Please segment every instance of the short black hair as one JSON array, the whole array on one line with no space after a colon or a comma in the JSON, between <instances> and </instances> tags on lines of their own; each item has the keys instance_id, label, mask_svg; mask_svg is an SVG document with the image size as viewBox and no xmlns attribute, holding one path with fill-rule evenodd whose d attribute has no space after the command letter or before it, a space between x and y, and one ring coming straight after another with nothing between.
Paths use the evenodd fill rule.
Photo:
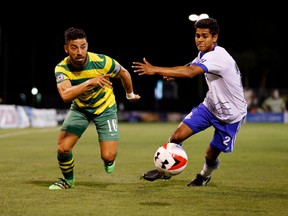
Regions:
<instances>
[{"instance_id":1,"label":"short black hair","mask_svg":"<svg viewBox=\"0 0 288 216\"><path fill-rule=\"evenodd\" d=\"M66 44L71 40L81 39L85 38L87 41L87 37L86 34L84 30L72 27L71 27L66 30L65 30L64 34L65 44Z\"/></svg>"},{"instance_id":2,"label":"short black hair","mask_svg":"<svg viewBox=\"0 0 288 216\"><path fill-rule=\"evenodd\" d=\"M211 31L210 32L212 35L213 36L217 34L219 34L219 32L220 30L216 19L212 18L205 18L201 19L198 19L200 20L196 21L194 25L195 29L200 28L207 28Z\"/></svg>"}]
</instances>

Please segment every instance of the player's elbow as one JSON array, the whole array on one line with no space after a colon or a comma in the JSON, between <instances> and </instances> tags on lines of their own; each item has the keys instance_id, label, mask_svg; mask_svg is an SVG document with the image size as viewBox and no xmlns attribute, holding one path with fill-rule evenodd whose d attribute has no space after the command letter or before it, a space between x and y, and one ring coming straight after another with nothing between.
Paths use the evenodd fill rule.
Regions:
<instances>
[{"instance_id":1,"label":"player's elbow","mask_svg":"<svg viewBox=\"0 0 288 216\"><path fill-rule=\"evenodd\" d=\"M185 73L184 75L183 73L183 78L186 79L192 78L196 75L193 73Z\"/></svg>"},{"instance_id":2,"label":"player's elbow","mask_svg":"<svg viewBox=\"0 0 288 216\"><path fill-rule=\"evenodd\" d=\"M73 100L67 100L63 99L64 103L69 103Z\"/></svg>"},{"instance_id":3,"label":"player's elbow","mask_svg":"<svg viewBox=\"0 0 288 216\"><path fill-rule=\"evenodd\" d=\"M184 78L190 79L188 78L192 78L196 75L190 74L186 74Z\"/></svg>"},{"instance_id":4,"label":"player's elbow","mask_svg":"<svg viewBox=\"0 0 288 216\"><path fill-rule=\"evenodd\" d=\"M65 96L65 95L60 97L62 98L62 99L64 103L68 103L72 101L72 99L68 97Z\"/></svg>"}]
</instances>

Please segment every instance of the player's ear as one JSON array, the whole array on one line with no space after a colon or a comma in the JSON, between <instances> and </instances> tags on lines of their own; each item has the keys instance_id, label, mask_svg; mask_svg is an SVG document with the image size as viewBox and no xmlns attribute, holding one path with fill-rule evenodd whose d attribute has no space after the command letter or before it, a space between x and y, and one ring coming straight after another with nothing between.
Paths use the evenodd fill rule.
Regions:
<instances>
[{"instance_id":1,"label":"player's ear","mask_svg":"<svg viewBox=\"0 0 288 216\"><path fill-rule=\"evenodd\" d=\"M67 46L68 45L64 45L64 49L66 53L68 53Z\"/></svg>"},{"instance_id":2,"label":"player's ear","mask_svg":"<svg viewBox=\"0 0 288 216\"><path fill-rule=\"evenodd\" d=\"M218 39L218 34L217 34L213 36L213 42L216 43L217 43Z\"/></svg>"}]
</instances>

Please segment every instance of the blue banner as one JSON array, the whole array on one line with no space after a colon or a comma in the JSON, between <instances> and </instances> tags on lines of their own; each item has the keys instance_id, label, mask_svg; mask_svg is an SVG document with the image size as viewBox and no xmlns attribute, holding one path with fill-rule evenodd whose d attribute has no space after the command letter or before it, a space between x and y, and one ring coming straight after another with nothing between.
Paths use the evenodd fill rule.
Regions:
<instances>
[{"instance_id":1,"label":"blue banner","mask_svg":"<svg viewBox=\"0 0 288 216\"><path fill-rule=\"evenodd\" d=\"M280 123L284 123L284 113L248 113L247 115L246 122L269 122Z\"/></svg>"}]
</instances>

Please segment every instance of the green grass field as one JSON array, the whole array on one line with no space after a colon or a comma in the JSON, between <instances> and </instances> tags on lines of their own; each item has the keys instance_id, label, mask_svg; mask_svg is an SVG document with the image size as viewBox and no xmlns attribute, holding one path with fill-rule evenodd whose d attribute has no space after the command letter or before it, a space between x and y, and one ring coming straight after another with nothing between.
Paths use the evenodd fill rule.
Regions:
<instances>
[{"instance_id":1,"label":"green grass field","mask_svg":"<svg viewBox=\"0 0 288 216\"><path fill-rule=\"evenodd\" d=\"M189 157L189 161L185 170L180 174L167 181L158 180L154 182L140 181L140 176L146 171L154 168L153 157L157 148L166 141L178 123L120 123L120 143L115 172L109 175L104 171L97 140L97 135L93 126L89 127L74 149L76 185L73 189L52 191L48 189L49 185L55 182L61 175L56 158L58 128L0 129L0 147L1 151L0 162L0 216L64 215L75 216L99 215L104 216L172 215L187 215L246 216L288 215L288 124L244 124L241 129L237 138L234 152L220 155L221 163L219 169L215 171L209 184L204 187L187 187L186 184L202 169L204 158L204 153L213 133L212 128L190 138L184 142L183 146Z\"/></svg>"}]
</instances>

